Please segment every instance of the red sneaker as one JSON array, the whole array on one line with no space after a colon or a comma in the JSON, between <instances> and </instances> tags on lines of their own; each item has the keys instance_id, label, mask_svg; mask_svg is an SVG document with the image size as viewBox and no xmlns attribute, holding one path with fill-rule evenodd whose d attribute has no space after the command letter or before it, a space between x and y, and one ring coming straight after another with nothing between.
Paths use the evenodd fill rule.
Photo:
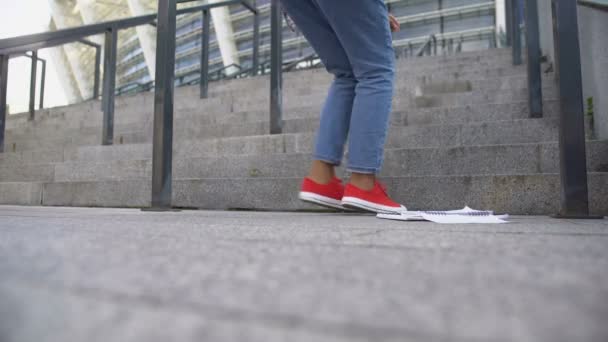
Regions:
<instances>
[{"instance_id":1,"label":"red sneaker","mask_svg":"<svg viewBox=\"0 0 608 342\"><path fill-rule=\"evenodd\" d=\"M344 210L346 209L340 203L344 193L344 187L341 180L336 177L327 184L319 184L307 177L303 181L299 195L299 198L303 201L335 209Z\"/></svg>"},{"instance_id":2,"label":"red sneaker","mask_svg":"<svg viewBox=\"0 0 608 342\"><path fill-rule=\"evenodd\" d=\"M363 190L351 184L346 185L344 196L341 203L344 207L360 209L371 212L392 214L407 211L405 207L395 202L387 195L385 186L376 180L374 188L372 190L368 191Z\"/></svg>"}]
</instances>

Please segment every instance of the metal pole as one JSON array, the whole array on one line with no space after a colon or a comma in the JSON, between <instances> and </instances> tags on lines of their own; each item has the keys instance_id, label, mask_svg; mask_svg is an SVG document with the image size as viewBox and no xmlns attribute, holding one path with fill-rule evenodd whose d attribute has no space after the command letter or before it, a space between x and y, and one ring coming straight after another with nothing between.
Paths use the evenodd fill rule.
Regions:
<instances>
[{"instance_id":1,"label":"metal pole","mask_svg":"<svg viewBox=\"0 0 608 342\"><path fill-rule=\"evenodd\" d=\"M172 159L173 127L175 64L176 22L176 0L158 0L157 44L154 113L153 156L152 183L152 199L151 204L152 210L170 210L172 203Z\"/></svg>"},{"instance_id":2,"label":"metal pole","mask_svg":"<svg viewBox=\"0 0 608 342\"><path fill-rule=\"evenodd\" d=\"M512 4L513 6L512 0L505 0L505 14L506 18L505 22L506 46L512 46L512 40L513 30L512 26L513 20L513 9Z\"/></svg>"},{"instance_id":3,"label":"metal pole","mask_svg":"<svg viewBox=\"0 0 608 342\"><path fill-rule=\"evenodd\" d=\"M103 122L102 145L113 145L114 107L116 70L117 48L117 29L111 29L105 32L105 36L104 76L103 107Z\"/></svg>"},{"instance_id":4,"label":"metal pole","mask_svg":"<svg viewBox=\"0 0 608 342\"><path fill-rule=\"evenodd\" d=\"M258 10L254 15L254 30L253 43L252 66L252 76L256 76L258 74L259 64L259 58L260 36L260 15ZM256 3L254 0L253 5L257 8Z\"/></svg>"},{"instance_id":5,"label":"metal pole","mask_svg":"<svg viewBox=\"0 0 608 342\"><path fill-rule=\"evenodd\" d=\"M511 0L513 5L512 6L512 41L513 47L512 51L513 55L513 65L522 65L521 40L520 21L519 0Z\"/></svg>"},{"instance_id":6,"label":"metal pole","mask_svg":"<svg viewBox=\"0 0 608 342\"><path fill-rule=\"evenodd\" d=\"M95 47L96 51L95 62L94 80L93 99L97 100L99 97L99 86L100 80L101 58L101 46L97 46Z\"/></svg>"},{"instance_id":7,"label":"metal pole","mask_svg":"<svg viewBox=\"0 0 608 342\"><path fill-rule=\"evenodd\" d=\"M560 116L559 138L560 158L561 193L561 206L560 217L588 217L589 213L587 173L583 102L580 51L578 36L577 7L576 1L554 1L556 12L554 19L556 30L555 54L558 58L560 102L561 111Z\"/></svg>"},{"instance_id":8,"label":"metal pole","mask_svg":"<svg viewBox=\"0 0 608 342\"><path fill-rule=\"evenodd\" d=\"M208 98L209 74L209 64L210 42L210 11L206 9L202 11L202 18L203 22L202 35L201 39L202 39L201 59L200 66L200 98L204 99Z\"/></svg>"},{"instance_id":9,"label":"metal pole","mask_svg":"<svg viewBox=\"0 0 608 342\"><path fill-rule=\"evenodd\" d=\"M283 125L282 118L282 22L283 18L281 8L280 0L272 0L271 15L271 92L270 97L271 101L270 106L270 134L281 134Z\"/></svg>"},{"instance_id":10,"label":"metal pole","mask_svg":"<svg viewBox=\"0 0 608 342\"><path fill-rule=\"evenodd\" d=\"M5 134L5 130L7 114L7 95L8 77L9 55L0 55L0 153L4 152Z\"/></svg>"},{"instance_id":11,"label":"metal pole","mask_svg":"<svg viewBox=\"0 0 608 342\"><path fill-rule=\"evenodd\" d=\"M439 31L442 35L443 34L445 29L445 25L444 20L445 20L443 14L440 14L440 18L439 19L440 21L439 26L440 24ZM438 0L438 10L441 12L443 9L443 0Z\"/></svg>"},{"instance_id":12,"label":"metal pole","mask_svg":"<svg viewBox=\"0 0 608 342\"><path fill-rule=\"evenodd\" d=\"M42 63L42 72L41 77L39 105L39 109L43 109L44 107L45 84L46 80L46 60L40 59L39 59Z\"/></svg>"},{"instance_id":13,"label":"metal pole","mask_svg":"<svg viewBox=\"0 0 608 342\"><path fill-rule=\"evenodd\" d=\"M37 76L38 52L34 49L31 56L31 66L30 83L29 106L29 115L28 120L35 120L35 113L36 91Z\"/></svg>"},{"instance_id":14,"label":"metal pole","mask_svg":"<svg viewBox=\"0 0 608 342\"><path fill-rule=\"evenodd\" d=\"M526 13L525 17L526 29L527 62L528 88L529 105L530 115L533 118L542 118L543 112L541 66L541 58L540 41L537 0L527 0L525 9Z\"/></svg>"}]
</instances>

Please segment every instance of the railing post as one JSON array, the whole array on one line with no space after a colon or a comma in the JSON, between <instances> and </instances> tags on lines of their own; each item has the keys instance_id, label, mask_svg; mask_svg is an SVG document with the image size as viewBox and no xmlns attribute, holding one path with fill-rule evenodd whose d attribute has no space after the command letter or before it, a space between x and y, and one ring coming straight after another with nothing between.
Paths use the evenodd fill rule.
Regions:
<instances>
[{"instance_id":1,"label":"railing post","mask_svg":"<svg viewBox=\"0 0 608 342\"><path fill-rule=\"evenodd\" d=\"M519 0L510 0L512 3L512 43L513 47L512 51L513 57L513 65L521 65L522 63L521 43L520 16L520 11Z\"/></svg>"},{"instance_id":2,"label":"railing post","mask_svg":"<svg viewBox=\"0 0 608 342\"><path fill-rule=\"evenodd\" d=\"M116 65L117 53L117 29L111 29L105 32L104 77L103 106L103 120L102 141L102 145L113 145L113 140L115 93Z\"/></svg>"},{"instance_id":3,"label":"railing post","mask_svg":"<svg viewBox=\"0 0 608 342\"><path fill-rule=\"evenodd\" d=\"M4 152L5 135L5 131L7 114L7 97L8 75L9 55L0 55L0 153Z\"/></svg>"},{"instance_id":4,"label":"railing post","mask_svg":"<svg viewBox=\"0 0 608 342\"><path fill-rule=\"evenodd\" d=\"M204 99L208 98L209 74L210 33L210 11L206 9L202 11L202 33L200 70L200 80L199 84L200 88L200 98Z\"/></svg>"},{"instance_id":5,"label":"railing post","mask_svg":"<svg viewBox=\"0 0 608 342\"><path fill-rule=\"evenodd\" d=\"M29 99L29 115L28 120L35 120L35 111L36 93L37 75L38 53L36 50L32 51L31 60L30 88Z\"/></svg>"},{"instance_id":6,"label":"railing post","mask_svg":"<svg viewBox=\"0 0 608 342\"><path fill-rule=\"evenodd\" d=\"M99 88L100 82L101 60L101 46L97 45L99 46L95 46L96 51L95 60L94 78L93 99L95 100L99 99Z\"/></svg>"},{"instance_id":7,"label":"railing post","mask_svg":"<svg viewBox=\"0 0 608 342\"><path fill-rule=\"evenodd\" d=\"M558 217L588 217L589 211L586 154L586 143L584 123L580 50L578 34L577 1L557 1L553 0L554 9L555 49L556 62L559 75L560 109L559 142L560 158L561 196L561 209Z\"/></svg>"},{"instance_id":8,"label":"railing post","mask_svg":"<svg viewBox=\"0 0 608 342\"><path fill-rule=\"evenodd\" d=\"M512 46L513 26L513 4L512 0L505 0L505 14L506 18L505 22L506 46Z\"/></svg>"},{"instance_id":9,"label":"railing post","mask_svg":"<svg viewBox=\"0 0 608 342\"><path fill-rule=\"evenodd\" d=\"M526 37L527 55L528 95L530 115L533 118L541 118L543 115L543 103L541 69L541 58L538 9L536 0L527 0L525 8Z\"/></svg>"},{"instance_id":10,"label":"railing post","mask_svg":"<svg viewBox=\"0 0 608 342\"><path fill-rule=\"evenodd\" d=\"M259 71L259 59L260 37L260 14L257 8L255 0L253 4L256 9L254 16L253 49L252 54L252 71L251 75L256 76Z\"/></svg>"},{"instance_id":11,"label":"railing post","mask_svg":"<svg viewBox=\"0 0 608 342\"><path fill-rule=\"evenodd\" d=\"M46 60L40 59L42 63L41 80L40 88L39 109L43 109L44 107L45 84L46 80Z\"/></svg>"},{"instance_id":12,"label":"railing post","mask_svg":"<svg viewBox=\"0 0 608 342\"><path fill-rule=\"evenodd\" d=\"M173 128L175 61L176 27L176 0L158 0L157 44L155 87L153 143L152 191L151 210L170 210L172 205L172 160Z\"/></svg>"},{"instance_id":13,"label":"railing post","mask_svg":"<svg viewBox=\"0 0 608 342\"><path fill-rule=\"evenodd\" d=\"M282 22L283 18L281 8L280 0L272 0L271 15L271 68L270 121L270 134L281 134L283 125L282 120Z\"/></svg>"}]
</instances>

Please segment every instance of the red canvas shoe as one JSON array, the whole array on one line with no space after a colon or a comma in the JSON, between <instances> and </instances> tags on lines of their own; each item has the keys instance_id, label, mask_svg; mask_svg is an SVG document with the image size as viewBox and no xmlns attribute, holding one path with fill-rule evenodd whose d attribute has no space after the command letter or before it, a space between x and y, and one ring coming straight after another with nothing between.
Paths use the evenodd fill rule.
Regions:
<instances>
[{"instance_id":1,"label":"red canvas shoe","mask_svg":"<svg viewBox=\"0 0 608 342\"><path fill-rule=\"evenodd\" d=\"M344 187L341 180L336 177L327 184L319 184L307 177L303 181L299 195L299 198L303 201L335 209L344 210L345 208L340 204L344 193Z\"/></svg>"},{"instance_id":2,"label":"red canvas shoe","mask_svg":"<svg viewBox=\"0 0 608 342\"><path fill-rule=\"evenodd\" d=\"M387 213L385 214L400 213L408 210L405 207L395 202L387 195L385 186L376 181L374 188L372 190L368 191L363 190L351 184L346 185L344 196L341 204L346 208L354 208L376 213Z\"/></svg>"}]
</instances>

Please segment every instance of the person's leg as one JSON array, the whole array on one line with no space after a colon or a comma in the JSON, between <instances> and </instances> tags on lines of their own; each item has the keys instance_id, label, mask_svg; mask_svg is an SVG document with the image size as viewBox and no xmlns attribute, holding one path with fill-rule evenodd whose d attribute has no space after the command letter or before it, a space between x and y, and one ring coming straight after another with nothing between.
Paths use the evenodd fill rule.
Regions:
<instances>
[{"instance_id":1,"label":"person's leg","mask_svg":"<svg viewBox=\"0 0 608 342\"><path fill-rule=\"evenodd\" d=\"M329 90L327 98L321 113L320 127L317 133L313 158L314 160L308 177L319 183L324 184L329 182L335 177L334 166L339 166L343 157L345 143L347 138L350 125L352 108L355 95L356 80L346 53L332 28L314 0L282 0L283 6L319 56L328 72L336 76Z\"/></svg>"},{"instance_id":2,"label":"person's leg","mask_svg":"<svg viewBox=\"0 0 608 342\"><path fill-rule=\"evenodd\" d=\"M383 159L384 146L387 133L392 101L394 78L394 55L387 8L382 0L315 0L335 32L349 59L357 82L350 124L348 170L354 173L350 183L369 191L375 184L375 174L379 172Z\"/></svg>"}]
</instances>

